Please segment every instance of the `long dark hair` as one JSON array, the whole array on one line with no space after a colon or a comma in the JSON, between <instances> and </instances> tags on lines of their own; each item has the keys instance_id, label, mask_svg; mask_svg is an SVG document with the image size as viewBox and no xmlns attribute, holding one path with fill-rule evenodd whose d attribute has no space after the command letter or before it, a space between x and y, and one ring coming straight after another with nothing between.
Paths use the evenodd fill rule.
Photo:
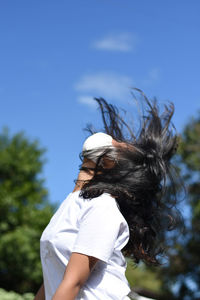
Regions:
<instances>
[{"instance_id":1,"label":"long dark hair","mask_svg":"<svg viewBox=\"0 0 200 300\"><path fill-rule=\"evenodd\" d=\"M150 100L139 90L143 97L145 105L144 113L141 117L140 124L140 128L135 135L134 130L123 118L120 114L118 108L112 104L108 104L106 100L102 98L94 98L100 107L104 128L104 132L110 135L116 141L126 143L127 147L118 147L105 149L103 153L98 157L94 173L93 179L85 183L81 192L81 196L86 199L95 198L105 192L111 194L116 200L119 206L121 212L129 225L130 235L129 242L123 250L125 254L132 257L137 264L141 260L148 264L156 265L159 264L159 256L163 251L163 242L166 231L174 228L176 224L176 216L173 210L175 206L176 202L174 195L170 197L165 197L166 186L171 182L171 187L173 184L173 174L172 170L171 159L177 148L177 136L171 122L174 111L174 105L170 103L161 114L156 100ZM104 162L105 157L113 158L114 162L113 166L110 168L105 167ZM90 158L90 151L83 153L83 158ZM81 169L89 172L91 168L85 167L83 163ZM92 134L95 132L90 125L87 129Z\"/></svg>"}]
</instances>

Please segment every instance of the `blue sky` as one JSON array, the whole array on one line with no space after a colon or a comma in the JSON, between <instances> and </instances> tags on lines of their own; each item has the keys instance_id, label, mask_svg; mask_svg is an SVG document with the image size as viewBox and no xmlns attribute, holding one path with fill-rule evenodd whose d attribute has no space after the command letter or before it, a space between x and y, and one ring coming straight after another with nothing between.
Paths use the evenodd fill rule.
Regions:
<instances>
[{"instance_id":1,"label":"blue sky","mask_svg":"<svg viewBox=\"0 0 200 300\"><path fill-rule=\"evenodd\" d=\"M103 0L99 1L95 0L74 1L30 0L6 1L0 0L0 128L8 126L12 135L22 130L32 140L39 139L41 146L47 148L45 156L47 160L42 175L47 179L45 184L49 191L49 199L53 202L60 203L73 188L73 181L77 175L80 162L79 155L83 142L87 135L83 130L84 126L89 122L101 128L100 117L91 99L95 97L103 96L110 102L129 111L134 108L131 104L130 87L134 86L143 90L148 97L156 96L161 103L170 100L174 102L176 109L174 119L174 123L180 133L191 116L196 115L200 107L200 62L199 58L200 48L200 20L199 16L200 4L199 0L170 0L166 1L154 0Z\"/></svg>"}]
</instances>

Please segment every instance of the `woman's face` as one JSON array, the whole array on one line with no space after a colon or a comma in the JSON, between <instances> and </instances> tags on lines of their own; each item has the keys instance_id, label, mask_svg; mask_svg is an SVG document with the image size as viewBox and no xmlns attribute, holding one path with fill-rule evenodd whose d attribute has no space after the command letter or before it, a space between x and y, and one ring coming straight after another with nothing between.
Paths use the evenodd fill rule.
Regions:
<instances>
[{"instance_id":1,"label":"woman's face","mask_svg":"<svg viewBox=\"0 0 200 300\"><path fill-rule=\"evenodd\" d=\"M106 142L109 142L109 147L112 145L114 148L123 149L127 148L132 150L133 146L124 142L119 142L109 136L109 135L101 133L97 133L87 139L83 147L85 151L86 150L90 150L94 143L94 137L96 137L101 134L104 139L106 136ZM103 159L103 164L104 168L113 168L115 164L115 161L106 156L104 156ZM85 165L88 165L88 163L93 164L91 165L95 166L95 162L90 159L87 159L83 161ZM108 136L110 139L110 141L108 141ZM95 147L97 143L96 141L95 145ZM101 139L100 141L102 142Z\"/></svg>"}]
</instances>

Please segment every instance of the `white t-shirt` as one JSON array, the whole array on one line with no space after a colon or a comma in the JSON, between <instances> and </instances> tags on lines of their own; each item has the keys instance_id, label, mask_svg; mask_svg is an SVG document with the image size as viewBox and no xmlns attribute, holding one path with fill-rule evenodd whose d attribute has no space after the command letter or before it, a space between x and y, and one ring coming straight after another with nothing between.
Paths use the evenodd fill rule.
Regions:
<instances>
[{"instance_id":1,"label":"white t-shirt","mask_svg":"<svg viewBox=\"0 0 200 300\"><path fill-rule=\"evenodd\" d=\"M76 252L95 257L99 259L87 280L76 298L78 300L103 300L110 299L115 300L130 299L126 296L131 291L127 280L125 276L126 262L121 250L127 244L129 237L129 230L128 225L121 213L115 199L106 193L96 198L90 199L84 199L79 196L80 192L70 193L62 203L52 218L41 236L40 245L40 250L43 273L46 300L51 300L62 280L69 259L72 252Z\"/></svg>"}]
</instances>

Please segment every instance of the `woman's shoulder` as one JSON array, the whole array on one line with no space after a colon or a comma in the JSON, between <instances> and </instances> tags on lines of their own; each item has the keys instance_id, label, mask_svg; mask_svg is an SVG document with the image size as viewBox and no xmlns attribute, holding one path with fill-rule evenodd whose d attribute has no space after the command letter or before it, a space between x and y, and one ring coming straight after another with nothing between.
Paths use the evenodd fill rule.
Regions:
<instances>
[{"instance_id":1,"label":"woman's shoulder","mask_svg":"<svg viewBox=\"0 0 200 300\"><path fill-rule=\"evenodd\" d=\"M126 221L120 210L120 208L115 198L108 193L103 193L97 197L89 199L82 199L84 202L83 210L88 211L99 211L99 213L103 213L104 214L109 215L112 220L114 219L118 219L118 222L122 223L126 223ZM81 197L80 194L79 197Z\"/></svg>"},{"instance_id":2,"label":"woman's shoulder","mask_svg":"<svg viewBox=\"0 0 200 300\"><path fill-rule=\"evenodd\" d=\"M100 207L109 208L118 206L117 205L117 203L114 197L113 197L108 193L104 193L96 197L88 199L83 199L80 194L78 196L80 200L84 202L86 206L93 207L97 206Z\"/></svg>"}]
</instances>

